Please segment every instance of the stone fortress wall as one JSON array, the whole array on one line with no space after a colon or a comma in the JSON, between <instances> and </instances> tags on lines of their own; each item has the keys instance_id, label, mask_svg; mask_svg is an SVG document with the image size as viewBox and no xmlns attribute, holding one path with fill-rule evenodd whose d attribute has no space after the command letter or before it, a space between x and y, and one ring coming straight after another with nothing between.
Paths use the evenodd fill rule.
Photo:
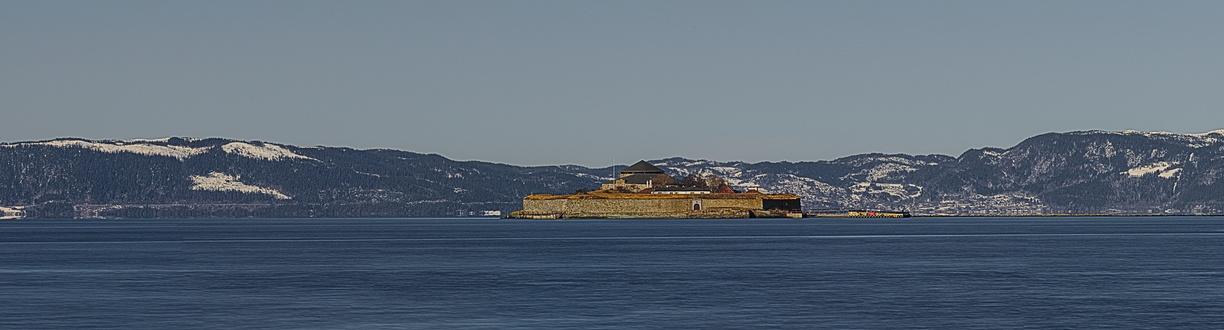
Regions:
<instances>
[{"instance_id":1,"label":"stone fortress wall","mask_svg":"<svg viewBox=\"0 0 1224 330\"><path fill-rule=\"evenodd\" d=\"M683 214L709 212L722 212L730 210L758 210L762 209L763 204L761 199L730 199L708 198L664 198L638 199L615 198L613 199L524 199L524 212L530 214L563 214L569 216L591 216L621 214L647 215L652 214ZM698 209L694 211L694 204L699 205Z\"/></svg>"},{"instance_id":2,"label":"stone fortress wall","mask_svg":"<svg viewBox=\"0 0 1224 330\"><path fill-rule=\"evenodd\" d=\"M605 183L601 190L567 195L535 194L525 197L523 201L524 209L508 214L508 218L547 219L574 218L739 218L762 217L802 217L799 197L791 194L762 194L758 192L737 193L724 186L725 192L700 189L677 191L666 186L655 186L657 182L676 182L662 170L644 161L639 162L621 171L621 177Z\"/></svg>"}]
</instances>

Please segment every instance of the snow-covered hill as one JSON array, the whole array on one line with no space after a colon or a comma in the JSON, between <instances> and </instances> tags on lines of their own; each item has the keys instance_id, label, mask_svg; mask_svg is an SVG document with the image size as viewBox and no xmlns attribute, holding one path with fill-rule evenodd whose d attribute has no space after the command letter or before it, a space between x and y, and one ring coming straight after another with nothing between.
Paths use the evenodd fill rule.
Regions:
<instances>
[{"instance_id":1,"label":"snow-covered hill","mask_svg":"<svg viewBox=\"0 0 1224 330\"><path fill-rule=\"evenodd\" d=\"M527 167L481 162L459 162L437 155L383 149L367 150L327 147L303 147L263 142L222 139L168 138L161 139L109 140L64 139L0 144L0 204L4 217L188 217L211 216L240 217L290 217L449 216L511 211L521 207L521 198L530 193L570 193L580 189L592 189L610 177L611 168L590 168L574 165ZM1125 213L1129 214L1224 213L1224 130L1198 134L1088 131L1037 135L1009 148L970 149L957 157L942 155L863 154L828 161L747 163L675 158L649 160L678 178L694 173L723 176L735 189L800 194L807 209L870 208L941 214Z\"/></svg>"},{"instance_id":2,"label":"snow-covered hill","mask_svg":"<svg viewBox=\"0 0 1224 330\"><path fill-rule=\"evenodd\" d=\"M1191 213L1224 213L1224 187L1220 183L1224 170L1224 129L1200 134L1129 131L1118 132L1088 131L1043 134L1026 140L1011 148L986 148L969 150L958 157L940 155L868 154L852 156L830 161L767 163L721 162L673 158L657 160L657 164L677 175L695 173L721 175L739 189L757 189L773 192L799 194L807 208L872 208L901 210L929 214L1032 214L1065 213L1150 214Z\"/></svg>"},{"instance_id":3,"label":"snow-covered hill","mask_svg":"<svg viewBox=\"0 0 1224 330\"><path fill-rule=\"evenodd\" d=\"M0 144L0 205L8 210L23 210L25 215L37 217L187 217L210 216L243 217L358 217L447 216L507 212L521 207L521 196L534 192L551 192L587 189L606 178L608 171L569 166L524 167L478 162L457 162L440 156L392 150L360 150L326 147L303 147L254 141L238 141L226 139L168 138L129 140L106 140L64 139Z\"/></svg>"}]
</instances>

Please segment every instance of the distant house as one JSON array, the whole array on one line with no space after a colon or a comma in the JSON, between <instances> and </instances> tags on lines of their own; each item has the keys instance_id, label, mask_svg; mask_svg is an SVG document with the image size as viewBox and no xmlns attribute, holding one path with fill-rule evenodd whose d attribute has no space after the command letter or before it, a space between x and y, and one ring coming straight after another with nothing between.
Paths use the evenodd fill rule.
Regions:
<instances>
[{"instance_id":1,"label":"distant house","mask_svg":"<svg viewBox=\"0 0 1224 330\"><path fill-rule=\"evenodd\" d=\"M601 185L601 190L625 190L633 192L637 192L669 184L676 181L674 178L668 175L662 169L642 160L620 171L620 178L606 182Z\"/></svg>"},{"instance_id":2,"label":"distant house","mask_svg":"<svg viewBox=\"0 0 1224 330\"><path fill-rule=\"evenodd\" d=\"M26 213L23 209L23 207L6 207L0 206L0 219L20 219L26 217Z\"/></svg>"}]
</instances>

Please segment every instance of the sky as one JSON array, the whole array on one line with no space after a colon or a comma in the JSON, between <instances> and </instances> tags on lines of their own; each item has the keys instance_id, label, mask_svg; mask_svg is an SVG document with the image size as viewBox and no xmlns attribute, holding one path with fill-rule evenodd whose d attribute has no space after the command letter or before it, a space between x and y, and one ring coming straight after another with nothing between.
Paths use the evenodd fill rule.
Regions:
<instances>
[{"instance_id":1,"label":"sky","mask_svg":"<svg viewBox=\"0 0 1224 330\"><path fill-rule=\"evenodd\" d=\"M731 161L816 161L869 152L958 155L970 148L1011 146L1041 133L1101 129L1198 133L1224 128L1224 1L365 1L0 1L0 143L70 137L101 139L219 137L307 146L382 148L440 154L449 158L524 165L573 164L599 166L670 157Z\"/></svg>"}]
</instances>

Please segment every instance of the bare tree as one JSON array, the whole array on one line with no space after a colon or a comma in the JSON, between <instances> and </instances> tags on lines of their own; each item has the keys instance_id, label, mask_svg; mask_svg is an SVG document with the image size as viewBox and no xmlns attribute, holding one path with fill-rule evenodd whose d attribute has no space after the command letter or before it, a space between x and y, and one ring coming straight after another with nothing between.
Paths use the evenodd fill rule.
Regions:
<instances>
[{"instance_id":1,"label":"bare tree","mask_svg":"<svg viewBox=\"0 0 1224 330\"><path fill-rule=\"evenodd\" d=\"M653 185L658 186L664 186L675 185L678 181L670 176L664 174L660 174L652 178Z\"/></svg>"},{"instance_id":2,"label":"bare tree","mask_svg":"<svg viewBox=\"0 0 1224 330\"><path fill-rule=\"evenodd\" d=\"M713 174L707 174L703 179L705 183L705 188L709 188L713 192L718 192L719 188L727 185L726 180Z\"/></svg>"},{"instance_id":3,"label":"bare tree","mask_svg":"<svg viewBox=\"0 0 1224 330\"><path fill-rule=\"evenodd\" d=\"M701 176L695 173L689 175L679 181L678 185L682 187L708 189L709 187L705 179Z\"/></svg>"}]
</instances>

